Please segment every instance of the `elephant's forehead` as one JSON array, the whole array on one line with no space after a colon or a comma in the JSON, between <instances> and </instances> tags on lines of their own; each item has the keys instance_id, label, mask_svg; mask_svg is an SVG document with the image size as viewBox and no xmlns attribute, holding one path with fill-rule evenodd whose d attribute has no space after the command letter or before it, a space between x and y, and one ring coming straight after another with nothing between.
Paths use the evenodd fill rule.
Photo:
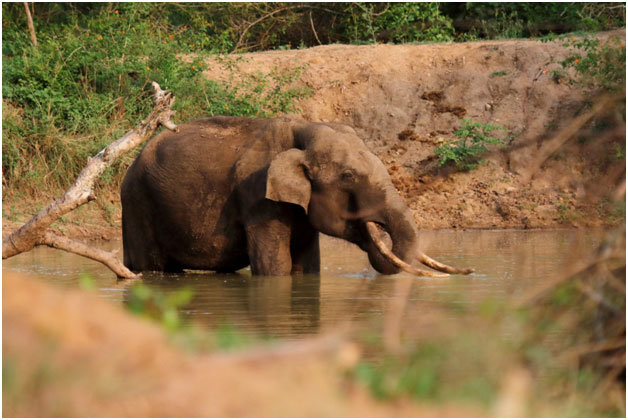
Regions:
<instances>
[{"instance_id":1,"label":"elephant's forehead","mask_svg":"<svg viewBox=\"0 0 628 420\"><path fill-rule=\"evenodd\" d=\"M311 151L310 157L313 161L322 166L327 165L331 165L339 169L346 168L350 168L361 174L380 176L387 172L383 164L373 153L368 150L364 144L359 138L352 136L317 139L315 147Z\"/></svg>"},{"instance_id":2,"label":"elephant's forehead","mask_svg":"<svg viewBox=\"0 0 628 420\"><path fill-rule=\"evenodd\" d=\"M352 136L336 136L332 137L321 137L316 139L311 150L312 154L312 157L322 162L348 163L348 160L360 158L359 151L367 151L367 150L363 143L359 138Z\"/></svg>"}]
</instances>

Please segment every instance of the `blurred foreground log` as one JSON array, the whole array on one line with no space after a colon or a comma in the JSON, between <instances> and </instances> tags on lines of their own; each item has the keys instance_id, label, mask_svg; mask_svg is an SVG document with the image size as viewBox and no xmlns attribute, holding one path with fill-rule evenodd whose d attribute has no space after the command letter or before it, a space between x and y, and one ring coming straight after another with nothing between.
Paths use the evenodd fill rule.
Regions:
<instances>
[{"instance_id":1,"label":"blurred foreground log","mask_svg":"<svg viewBox=\"0 0 628 420\"><path fill-rule=\"evenodd\" d=\"M170 119L176 113L170 109L175 99L171 92L161 90L158 84L153 81L154 95L156 105L149 115L134 128L123 136L100 151L96 156L89 158L87 164L71 187L64 194L38 213L20 228L3 239L2 250L2 258L5 259L26 252L39 245L44 245L79 254L103 263L113 271L119 278L134 278L139 276L129 270L111 253L98 250L71 240L57 236L46 230L54 221L78 207L95 199L93 188L96 180L120 156L138 146L153 135L160 125L174 131L178 130L176 126Z\"/></svg>"},{"instance_id":2,"label":"blurred foreground log","mask_svg":"<svg viewBox=\"0 0 628 420\"><path fill-rule=\"evenodd\" d=\"M547 348L553 348L557 355L557 362L571 364L579 369L588 368L600 375L602 379L596 388L596 392L606 393L614 384L620 383L625 388L626 350L626 228L625 224L607 232L594 254L586 261L580 262L568 274L535 287L516 302L519 308L526 308L539 324L550 319L559 327L544 335L540 334L534 338L535 342L546 342ZM563 339L557 339L563 330Z\"/></svg>"},{"instance_id":3,"label":"blurred foreground log","mask_svg":"<svg viewBox=\"0 0 628 420\"><path fill-rule=\"evenodd\" d=\"M546 141L538 149L527 153L529 157L519 164L515 170L520 173L527 182L540 170L545 161L563 146L567 141L571 139L590 121L606 112L620 101L625 100L625 95L621 96L605 95L596 100L591 109L577 116L571 121L552 138ZM530 143L522 146L530 148L534 147L534 143Z\"/></svg>"}]
</instances>

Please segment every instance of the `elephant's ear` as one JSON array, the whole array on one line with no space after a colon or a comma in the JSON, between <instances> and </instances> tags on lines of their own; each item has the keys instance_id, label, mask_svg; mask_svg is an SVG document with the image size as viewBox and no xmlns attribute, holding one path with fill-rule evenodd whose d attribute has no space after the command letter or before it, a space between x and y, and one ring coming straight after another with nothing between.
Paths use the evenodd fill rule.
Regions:
<instances>
[{"instance_id":1,"label":"elephant's ear","mask_svg":"<svg viewBox=\"0 0 628 420\"><path fill-rule=\"evenodd\" d=\"M266 187L266 198L274 201L286 202L299 205L304 208L307 214L311 192L311 184L304 171L305 152L298 149L289 149L289 150L279 153L271 162L268 172Z\"/></svg>"}]
</instances>

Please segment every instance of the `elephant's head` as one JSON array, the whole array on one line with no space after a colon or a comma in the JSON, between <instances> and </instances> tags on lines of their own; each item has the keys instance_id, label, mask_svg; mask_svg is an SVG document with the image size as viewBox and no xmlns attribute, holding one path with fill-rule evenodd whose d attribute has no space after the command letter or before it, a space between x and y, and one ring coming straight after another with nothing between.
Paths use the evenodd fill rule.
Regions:
<instances>
[{"instance_id":1,"label":"elephant's head","mask_svg":"<svg viewBox=\"0 0 628 420\"><path fill-rule=\"evenodd\" d=\"M452 273L467 273L473 270L460 270L438 263L418 251L418 231L410 211L396 190L384 165L369 149L349 126L315 123L295 125L295 147L278 154L272 161L268 170L266 197L271 200L291 203L303 207L313 227L323 233L350 241L368 253L371 264L377 271L387 274L397 273L402 269L421 275L443 275L438 273L418 270L410 266L416 259L437 270ZM392 252L381 242L376 225L386 231L392 240Z\"/></svg>"}]
</instances>

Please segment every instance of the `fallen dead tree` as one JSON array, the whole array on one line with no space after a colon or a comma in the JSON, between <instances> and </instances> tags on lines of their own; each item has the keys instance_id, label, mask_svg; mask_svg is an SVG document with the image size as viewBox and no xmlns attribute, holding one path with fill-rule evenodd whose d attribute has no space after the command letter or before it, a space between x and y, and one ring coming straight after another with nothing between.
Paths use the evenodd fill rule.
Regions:
<instances>
[{"instance_id":1,"label":"fallen dead tree","mask_svg":"<svg viewBox=\"0 0 628 420\"><path fill-rule=\"evenodd\" d=\"M122 155L138 146L153 135L160 125L174 131L178 130L176 126L171 119L175 112L171 110L175 99L171 92L162 90L157 82L153 82L155 106L151 113L133 129L106 147L93 157L88 159L87 164L81 172L71 187L67 191L14 232L3 239L2 250L2 258L6 259L30 250L37 246L44 245L81 255L104 264L109 268L120 278L134 278L139 276L125 267L116 256L114 252L108 252L59 236L48 230L51 224L59 218L82 205L95 199L94 188L95 182L109 166Z\"/></svg>"}]
</instances>

